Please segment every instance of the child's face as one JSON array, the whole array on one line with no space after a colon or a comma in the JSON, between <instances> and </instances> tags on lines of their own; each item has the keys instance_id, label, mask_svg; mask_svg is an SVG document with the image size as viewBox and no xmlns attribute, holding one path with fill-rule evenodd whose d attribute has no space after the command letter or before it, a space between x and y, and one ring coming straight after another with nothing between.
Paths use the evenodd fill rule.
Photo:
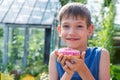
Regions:
<instances>
[{"instance_id":1,"label":"child's face","mask_svg":"<svg viewBox=\"0 0 120 80\"><path fill-rule=\"evenodd\" d=\"M62 25L58 26L58 31L60 36L64 41L67 45L69 47L75 49L81 50L85 50L87 47L87 38L92 35L93 30L93 26L89 26L91 27L87 28L86 18L77 17L77 19L72 17L67 17L69 18L64 18L61 20L61 24Z\"/></svg>"}]
</instances>

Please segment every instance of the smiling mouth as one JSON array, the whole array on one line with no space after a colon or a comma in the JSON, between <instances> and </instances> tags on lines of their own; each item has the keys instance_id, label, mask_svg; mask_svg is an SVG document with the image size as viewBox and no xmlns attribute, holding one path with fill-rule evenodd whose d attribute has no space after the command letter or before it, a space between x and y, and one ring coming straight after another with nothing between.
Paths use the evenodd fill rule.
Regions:
<instances>
[{"instance_id":1,"label":"smiling mouth","mask_svg":"<svg viewBox=\"0 0 120 80\"><path fill-rule=\"evenodd\" d=\"M73 41L78 40L80 39L76 38L67 38L67 40Z\"/></svg>"}]
</instances>

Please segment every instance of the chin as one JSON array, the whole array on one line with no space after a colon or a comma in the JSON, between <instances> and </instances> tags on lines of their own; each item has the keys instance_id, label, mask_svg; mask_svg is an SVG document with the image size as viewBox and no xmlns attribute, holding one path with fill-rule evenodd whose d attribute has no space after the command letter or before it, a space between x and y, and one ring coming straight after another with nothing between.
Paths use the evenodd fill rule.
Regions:
<instances>
[{"instance_id":1,"label":"chin","mask_svg":"<svg viewBox=\"0 0 120 80\"><path fill-rule=\"evenodd\" d=\"M78 47L74 46L67 46L70 48L74 49L78 49Z\"/></svg>"}]
</instances>

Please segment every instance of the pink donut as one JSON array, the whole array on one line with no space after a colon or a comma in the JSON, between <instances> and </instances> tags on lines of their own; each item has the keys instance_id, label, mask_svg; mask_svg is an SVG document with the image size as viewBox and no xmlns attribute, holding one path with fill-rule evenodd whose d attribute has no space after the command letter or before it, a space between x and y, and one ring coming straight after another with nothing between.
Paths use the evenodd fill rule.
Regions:
<instances>
[{"instance_id":1,"label":"pink donut","mask_svg":"<svg viewBox=\"0 0 120 80\"><path fill-rule=\"evenodd\" d=\"M74 49L68 48L60 48L58 51L58 56L60 54L67 55L67 59L71 59L70 58L69 56L73 56L79 58L80 58L80 51Z\"/></svg>"}]
</instances>

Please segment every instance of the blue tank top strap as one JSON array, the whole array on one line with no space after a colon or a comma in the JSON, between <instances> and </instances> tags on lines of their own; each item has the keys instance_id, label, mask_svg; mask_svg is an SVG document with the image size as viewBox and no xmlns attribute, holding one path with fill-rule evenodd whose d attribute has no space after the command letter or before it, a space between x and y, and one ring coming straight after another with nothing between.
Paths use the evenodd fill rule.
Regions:
<instances>
[{"instance_id":1,"label":"blue tank top strap","mask_svg":"<svg viewBox=\"0 0 120 80\"><path fill-rule=\"evenodd\" d=\"M94 77L96 79L94 80L98 80L99 72L99 67L100 59L102 48L94 47L92 48L88 48L86 51L85 59L85 63ZM59 79L60 80L61 76L62 77L64 73L64 71L60 63L59 62L58 63L56 59L56 65L58 73ZM71 80L82 80L78 74L79 73L75 72Z\"/></svg>"}]
</instances>

